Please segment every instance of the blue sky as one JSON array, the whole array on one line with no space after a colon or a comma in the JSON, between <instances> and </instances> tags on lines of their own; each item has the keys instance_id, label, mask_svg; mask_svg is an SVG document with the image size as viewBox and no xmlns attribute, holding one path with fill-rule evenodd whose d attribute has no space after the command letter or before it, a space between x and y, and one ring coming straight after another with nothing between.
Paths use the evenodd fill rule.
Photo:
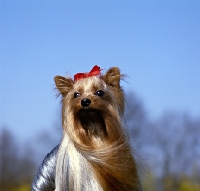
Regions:
<instances>
[{"instance_id":1,"label":"blue sky","mask_svg":"<svg viewBox=\"0 0 200 191\"><path fill-rule=\"evenodd\" d=\"M26 139L35 136L40 130L52 127L59 117L59 101L56 97L53 78L56 75L73 75L78 72L87 72L96 64L105 70L112 66L118 66L127 77L129 83L121 82L126 91L134 91L142 100L150 117L155 118L161 115L163 111L170 109L189 112L192 116L200 116L200 0L188 0L136 0L64 0L0 0L0 128L5 126L12 130L19 138Z\"/></svg>"}]
</instances>

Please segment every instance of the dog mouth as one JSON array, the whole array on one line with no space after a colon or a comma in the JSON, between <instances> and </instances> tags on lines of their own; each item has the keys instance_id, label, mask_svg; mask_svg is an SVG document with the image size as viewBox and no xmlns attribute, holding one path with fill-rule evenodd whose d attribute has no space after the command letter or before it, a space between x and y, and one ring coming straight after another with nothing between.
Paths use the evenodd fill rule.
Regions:
<instances>
[{"instance_id":1,"label":"dog mouth","mask_svg":"<svg viewBox=\"0 0 200 191\"><path fill-rule=\"evenodd\" d=\"M87 135L92 135L96 137L106 136L107 134L106 129L106 125L104 119L102 115L99 110L85 109L81 109L78 113L78 120L79 120L82 127L85 131Z\"/></svg>"}]
</instances>

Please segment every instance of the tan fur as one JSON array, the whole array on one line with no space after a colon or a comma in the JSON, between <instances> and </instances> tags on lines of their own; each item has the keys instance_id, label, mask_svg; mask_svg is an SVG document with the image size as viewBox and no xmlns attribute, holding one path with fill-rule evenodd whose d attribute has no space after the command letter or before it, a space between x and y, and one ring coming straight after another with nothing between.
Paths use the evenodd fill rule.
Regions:
<instances>
[{"instance_id":1,"label":"tan fur","mask_svg":"<svg viewBox=\"0 0 200 191\"><path fill-rule=\"evenodd\" d=\"M109 69L105 75L89 77L74 82L71 78L65 78L60 76L56 76L55 79L56 86L62 96L62 112L63 138L58 152L56 170L56 191L63 191L68 190L83 191L96 191L100 190L105 191L109 190L118 191L131 191L129 190L140 191L140 186L135 161L123 127L122 117L124 110L124 95L120 85L120 81L122 77L118 68L114 67ZM89 106L85 108L81 105L81 100L85 98L92 100ZM99 96L94 93L100 90L104 92L104 96ZM80 93L79 97L74 98L74 93Z\"/></svg>"}]
</instances>

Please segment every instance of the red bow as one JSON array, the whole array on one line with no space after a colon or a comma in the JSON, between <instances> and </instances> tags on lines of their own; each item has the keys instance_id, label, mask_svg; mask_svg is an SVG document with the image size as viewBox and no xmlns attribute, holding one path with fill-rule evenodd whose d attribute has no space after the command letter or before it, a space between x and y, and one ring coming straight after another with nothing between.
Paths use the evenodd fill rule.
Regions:
<instances>
[{"instance_id":1,"label":"red bow","mask_svg":"<svg viewBox=\"0 0 200 191\"><path fill-rule=\"evenodd\" d=\"M78 73L74 75L74 81L76 81L80 79L89 77L94 76L100 75L100 71L103 70L99 68L101 67L98 67L96 64L89 73Z\"/></svg>"}]
</instances>

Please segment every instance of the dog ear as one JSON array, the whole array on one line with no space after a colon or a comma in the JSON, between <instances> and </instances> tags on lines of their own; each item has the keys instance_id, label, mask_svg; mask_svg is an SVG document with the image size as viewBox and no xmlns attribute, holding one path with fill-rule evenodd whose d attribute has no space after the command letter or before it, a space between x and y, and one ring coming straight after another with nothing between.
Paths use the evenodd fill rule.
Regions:
<instances>
[{"instance_id":1,"label":"dog ear","mask_svg":"<svg viewBox=\"0 0 200 191\"><path fill-rule=\"evenodd\" d=\"M70 78L66 78L62 76L55 76L54 79L56 86L60 93L60 95L61 93L63 97L66 96L73 87L74 81Z\"/></svg>"},{"instance_id":2,"label":"dog ear","mask_svg":"<svg viewBox=\"0 0 200 191\"><path fill-rule=\"evenodd\" d=\"M102 76L102 78L105 82L110 88L113 93L113 94L117 101L119 107L122 114L124 113L124 93L120 85L120 80L122 79L123 75L120 74L120 71L118 67L113 67L111 68L107 71L105 75Z\"/></svg>"},{"instance_id":3,"label":"dog ear","mask_svg":"<svg viewBox=\"0 0 200 191\"><path fill-rule=\"evenodd\" d=\"M113 87L114 86L120 87L120 82L121 76L120 71L118 67L113 67L111 68L110 68L102 78L103 78L103 79L108 85Z\"/></svg>"}]
</instances>

